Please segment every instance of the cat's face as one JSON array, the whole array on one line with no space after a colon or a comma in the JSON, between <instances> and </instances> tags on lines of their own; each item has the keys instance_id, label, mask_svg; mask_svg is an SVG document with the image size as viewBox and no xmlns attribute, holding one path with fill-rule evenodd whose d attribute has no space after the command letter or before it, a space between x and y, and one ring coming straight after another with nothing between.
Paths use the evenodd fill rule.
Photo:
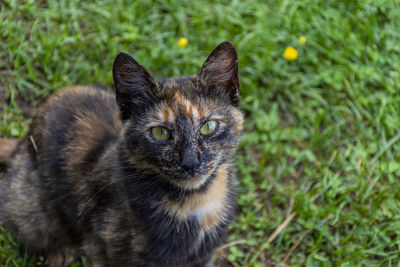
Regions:
<instances>
[{"instance_id":1,"label":"cat's face","mask_svg":"<svg viewBox=\"0 0 400 267\"><path fill-rule=\"evenodd\" d=\"M117 101L119 105L124 123L123 135L133 163L144 171L151 171L159 173L165 179L185 189L197 189L207 182L208 178L215 174L220 165L231 160L235 151L242 128L243 117L238 108L239 102L238 96L239 84L237 73L237 59L236 52L231 43L226 42L219 45L212 53L197 76L160 79L155 79L129 55L123 54L118 55L115 61L113 69Z\"/></svg>"}]
</instances>

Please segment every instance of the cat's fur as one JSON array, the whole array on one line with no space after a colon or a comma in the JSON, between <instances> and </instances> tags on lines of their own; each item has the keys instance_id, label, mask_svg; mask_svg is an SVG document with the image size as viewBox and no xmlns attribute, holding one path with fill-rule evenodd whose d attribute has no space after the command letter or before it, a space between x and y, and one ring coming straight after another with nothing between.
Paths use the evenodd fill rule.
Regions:
<instances>
[{"instance_id":1,"label":"cat's fur","mask_svg":"<svg viewBox=\"0 0 400 267\"><path fill-rule=\"evenodd\" d=\"M84 252L93 266L206 266L211 263L212 253L222 242L233 213L236 191L235 172L232 162L242 129L243 117L239 109L239 83L236 51L231 43L223 42L212 53L197 76L153 79L149 73L130 56L122 53L116 57L113 68L116 97L103 90L90 86L79 86L60 91L50 98L40 107L27 135L17 146L8 162L8 167L0 179L0 220L17 238L29 247L48 253L50 265L59 266L67 263L69 252L78 249ZM150 135L151 126L160 124L170 129L173 135L172 140L160 141ZM210 119L218 120L219 124L215 133L205 136L198 134L202 123ZM1 157L8 152L3 150Z\"/></svg>"}]
</instances>

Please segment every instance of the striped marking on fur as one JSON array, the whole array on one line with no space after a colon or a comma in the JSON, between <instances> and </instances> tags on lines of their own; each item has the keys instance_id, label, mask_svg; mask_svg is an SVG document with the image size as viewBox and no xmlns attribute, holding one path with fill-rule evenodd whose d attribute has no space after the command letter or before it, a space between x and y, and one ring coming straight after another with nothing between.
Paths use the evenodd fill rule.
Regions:
<instances>
[{"instance_id":1,"label":"striped marking on fur","mask_svg":"<svg viewBox=\"0 0 400 267\"><path fill-rule=\"evenodd\" d=\"M204 111L183 96L177 91L170 102L163 107L158 116L165 124L173 123L179 111L181 111L189 117L193 119L193 121L198 121L204 119Z\"/></svg>"}]
</instances>

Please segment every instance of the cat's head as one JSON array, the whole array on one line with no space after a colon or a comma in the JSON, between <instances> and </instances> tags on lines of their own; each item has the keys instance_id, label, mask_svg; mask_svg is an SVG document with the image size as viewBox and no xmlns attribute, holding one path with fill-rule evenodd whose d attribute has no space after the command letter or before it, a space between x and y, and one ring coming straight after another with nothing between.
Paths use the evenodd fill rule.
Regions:
<instances>
[{"instance_id":1,"label":"cat's head","mask_svg":"<svg viewBox=\"0 0 400 267\"><path fill-rule=\"evenodd\" d=\"M229 42L224 42L217 46L205 62L198 75L184 77L164 78L160 79L154 78L133 58L127 54L121 53L116 57L113 67L113 74L117 100L124 125L122 133L123 139L128 150L131 162L144 171L157 172L165 179L184 189L195 189L201 187L209 178L213 176L220 166L230 162L236 149L242 129L243 116L239 109L239 88L237 54L233 45Z\"/></svg>"}]
</instances>

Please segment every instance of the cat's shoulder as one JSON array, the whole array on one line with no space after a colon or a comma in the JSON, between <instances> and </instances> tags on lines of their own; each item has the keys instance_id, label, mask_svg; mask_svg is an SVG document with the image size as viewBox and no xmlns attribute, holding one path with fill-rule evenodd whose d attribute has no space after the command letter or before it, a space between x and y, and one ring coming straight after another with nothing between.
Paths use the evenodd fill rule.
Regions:
<instances>
[{"instance_id":1,"label":"cat's shoulder","mask_svg":"<svg viewBox=\"0 0 400 267\"><path fill-rule=\"evenodd\" d=\"M38 109L37 113L32 122L29 134L40 144L52 144L57 143L59 147L64 147L71 146L71 140L75 140L73 145L79 145L83 146L87 140L94 140L94 137L103 138L115 138L121 128L121 124L118 107L113 94L105 89L98 86L86 85L81 85L64 89L56 92L49 97ZM86 149L89 151L92 147Z\"/></svg>"},{"instance_id":2,"label":"cat's shoulder","mask_svg":"<svg viewBox=\"0 0 400 267\"><path fill-rule=\"evenodd\" d=\"M115 96L108 90L99 86L93 85L77 85L79 86L68 87L64 89L57 91L47 98L43 104L39 106L36 116L38 119L48 117L57 118L61 118L69 114L69 115L85 112L91 112L95 114L110 113L118 113L118 108L115 101Z\"/></svg>"}]
</instances>

